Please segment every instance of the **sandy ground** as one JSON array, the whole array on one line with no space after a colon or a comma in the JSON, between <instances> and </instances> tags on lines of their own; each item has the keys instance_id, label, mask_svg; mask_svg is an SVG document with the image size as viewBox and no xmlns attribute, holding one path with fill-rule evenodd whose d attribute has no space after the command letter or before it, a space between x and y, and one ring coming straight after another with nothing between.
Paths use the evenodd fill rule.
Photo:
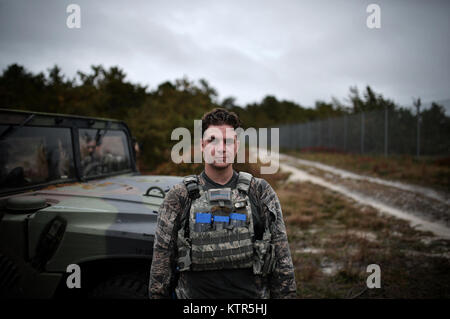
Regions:
<instances>
[{"instance_id":1,"label":"sandy ground","mask_svg":"<svg viewBox=\"0 0 450 319\"><path fill-rule=\"evenodd\" d=\"M258 155L263 163L267 163L269 160L278 162L281 170L291 173L289 181L310 182L327 188L344 195L362 204L370 206L384 213L409 221L413 227L425 231L429 231L441 238L450 239L450 193L443 193L428 188L361 175L319 163L300 159L284 154L265 152L261 149ZM250 150L256 153L256 148Z\"/></svg>"}]
</instances>

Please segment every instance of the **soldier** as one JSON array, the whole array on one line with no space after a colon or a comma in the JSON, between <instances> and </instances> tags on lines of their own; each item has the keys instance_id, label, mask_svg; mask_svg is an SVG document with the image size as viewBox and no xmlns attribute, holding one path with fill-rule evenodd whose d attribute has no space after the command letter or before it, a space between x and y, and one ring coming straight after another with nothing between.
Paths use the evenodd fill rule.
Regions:
<instances>
[{"instance_id":1,"label":"soldier","mask_svg":"<svg viewBox=\"0 0 450 319\"><path fill-rule=\"evenodd\" d=\"M220 108L216 108L202 117L202 142L201 147L205 160L205 166L202 174L184 177L183 183L175 185L168 193L159 211L153 251L153 259L150 273L149 294L151 298L169 298L173 297L194 299L205 298L296 298L296 286L293 266L280 204L276 193L266 181L244 172L237 173L232 166L239 144L235 131L240 125L240 121L236 114Z\"/></svg>"}]
</instances>

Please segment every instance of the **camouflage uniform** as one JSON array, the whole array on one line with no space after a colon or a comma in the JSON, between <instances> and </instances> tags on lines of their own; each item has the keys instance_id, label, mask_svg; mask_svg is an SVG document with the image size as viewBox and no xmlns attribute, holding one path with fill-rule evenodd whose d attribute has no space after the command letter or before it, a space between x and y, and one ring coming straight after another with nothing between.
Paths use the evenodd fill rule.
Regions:
<instances>
[{"instance_id":1,"label":"camouflage uniform","mask_svg":"<svg viewBox=\"0 0 450 319\"><path fill-rule=\"evenodd\" d=\"M177 258L177 239L178 231L181 227L181 216L188 213L185 205L190 203L185 185L181 183L174 186L168 193L159 211L153 251L153 257L150 275L149 294L151 298L170 298L173 290L177 286L177 294L179 298L187 297L189 288L184 272L176 272ZM262 218L270 218L270 230L272 234L272 243L275 247L276 266L272 274L266 277L254 275L256 290L255 298L296 298L296 286L294 274L294 269L289 248L281 207L277 195L270 185L263 179L253 177L249 190L250 196L258 201L257 205L262 209ZM200 186L205 185L204 172L198 176ZM257 210L261 213L261 209Z\"/></svg>"}]
</instances>

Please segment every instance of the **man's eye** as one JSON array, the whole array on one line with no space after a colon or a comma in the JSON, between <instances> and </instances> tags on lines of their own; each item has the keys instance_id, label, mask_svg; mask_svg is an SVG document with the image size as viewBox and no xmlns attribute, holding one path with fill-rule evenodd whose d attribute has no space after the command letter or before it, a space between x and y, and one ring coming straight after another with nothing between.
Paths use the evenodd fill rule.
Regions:
<instances>
[{"instance_id":1,"label":"man's eye","mask_svg":"<svg viewBox=\"0 0 450 319\"><path fill-rule=\"evenodd\" d=\"M210 143L217 144L218 140L214 137L212 137L208 139L209 144Z\"/></svg>"}]
</instances>

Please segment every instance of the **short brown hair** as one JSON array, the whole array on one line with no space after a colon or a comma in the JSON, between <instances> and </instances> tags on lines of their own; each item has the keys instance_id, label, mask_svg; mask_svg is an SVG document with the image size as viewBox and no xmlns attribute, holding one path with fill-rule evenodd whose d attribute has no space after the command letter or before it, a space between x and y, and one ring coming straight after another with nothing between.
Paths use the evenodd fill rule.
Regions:
<instances>
[{"instance_id":1,"label":"short brown hair","mask_svg":"<svg viewBox=\"0 0 450 319\"><path fill-rule=\"evenodd\" d=\"M209 126L214 125L221 125L226 124L231 126L235 129L241 126L241 122L237 114L233 112L227 110L223 108L215 108L209 112L204 114L202 118L202 136Z\"/></svg>"}]
</instances>

